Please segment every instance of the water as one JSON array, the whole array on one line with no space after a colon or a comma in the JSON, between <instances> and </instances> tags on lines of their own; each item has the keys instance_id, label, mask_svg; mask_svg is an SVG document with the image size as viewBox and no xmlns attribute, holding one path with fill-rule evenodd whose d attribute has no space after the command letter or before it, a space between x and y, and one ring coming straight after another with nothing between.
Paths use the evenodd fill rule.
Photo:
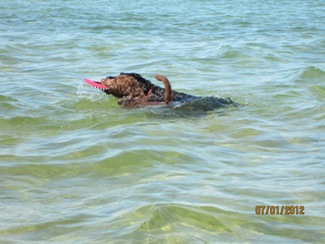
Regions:
<instances>
[{"instance_id":1,"label":"water","mask_svg":"<svg viewBox=\"0 0 325 244\"><path fill-rule=\"evenodd\" d=\"M268 1L241 0L237 1L106 1L102 0L90 1L29 1L15 0L1 3L0 36L0 190L0 241L4 243L30 242L85 243L222 243L234 242L273 243L296 243L308 242L321 243L325 241L324 215L325 103L325 4L324 0ZM119 108L115 99L84 84L81 78L99 79L122 71L139 73L157 84L153 77L158 72L170 79L175 90L197 95L230 97L242 105L203 112L200 108L185 109L160 106L133 110ZM257 215L254 208L258 206L304 206L304 215Z\"/></svg>"}]
</instances>

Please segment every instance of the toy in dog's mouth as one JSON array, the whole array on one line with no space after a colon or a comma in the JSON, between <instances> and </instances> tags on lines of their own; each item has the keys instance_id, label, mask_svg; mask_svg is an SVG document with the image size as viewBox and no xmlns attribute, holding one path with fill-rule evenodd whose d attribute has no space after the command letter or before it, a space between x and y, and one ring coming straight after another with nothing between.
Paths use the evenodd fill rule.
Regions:
<instances>
[{"instance_id":1,"label":"toy in dog's mouth","mask_svg":"<svg viewBox=\"0 0 325 244\"><path fill-rule=\"evenodd\" d=\"M108 87L107 86L102 84L102 83L98 81L94 81L87 78L84 78L84 81L91 86L95 88L99 89L103 91L106 91L110 88Z\"/></svg>"}]
</instances>

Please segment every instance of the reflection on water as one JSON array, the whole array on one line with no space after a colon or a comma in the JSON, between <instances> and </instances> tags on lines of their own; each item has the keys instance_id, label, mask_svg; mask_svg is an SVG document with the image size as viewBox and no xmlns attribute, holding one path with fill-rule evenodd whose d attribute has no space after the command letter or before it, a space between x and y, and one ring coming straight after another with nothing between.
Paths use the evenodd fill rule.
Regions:
<instances>
[{"instance_id":1,"label":"reflection on water","mask_svg":"<svg viewBox=\"0 0 325 244\"><path fill-rule=\"evenodd\" d=\"M179 1L165 1L160 3L148 1L135 2L98 0L90 3L81 0L77 2L55 1L32 2L22 1L9 2L2 7L0 26L0 73L2 85L0 89L0 241L5 242L83 242L98 243L115 242L132 243L275 242L288 243L300 241L322 243L324 239L324 199L323 195L324 173L323 159L324 155L325 88L324 45L323 31L324 5L321 0L268 2L247 0L244 4L234 1ZM174 90L202 97L190 102L137 109L124 109L119 106L116 99L84 84L83 77L90 77L95 80L118 72L136 72L149 78L158 73L168 76ZM305 215L256 215L255 206L305 206ZM219 97L232 99L238 106L231 104L220 106Z\"/></svg>"}]
</instances>

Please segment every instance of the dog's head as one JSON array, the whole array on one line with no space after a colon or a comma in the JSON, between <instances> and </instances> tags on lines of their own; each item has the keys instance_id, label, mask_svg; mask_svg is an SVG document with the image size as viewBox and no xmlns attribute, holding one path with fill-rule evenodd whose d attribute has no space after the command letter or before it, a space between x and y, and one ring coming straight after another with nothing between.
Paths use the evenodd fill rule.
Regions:
<instances>
[{"instance_id":1,"label":"dog's head","mask_svg":"<svg viewBox=\"0 0 325 244\"><path fill-rule=\"evenodd\" d=\"M132 73L121 73L120 75L116 76L110 76L105 78L101 80L102 85L106 86L108 88L103 89L105 93L110 94L118 98L128 97L129 98L139 98L147 96L150 94L152 87L152 83L148 80L144 79L143 77L138 74Z\"/></svg>"}]
</instances>

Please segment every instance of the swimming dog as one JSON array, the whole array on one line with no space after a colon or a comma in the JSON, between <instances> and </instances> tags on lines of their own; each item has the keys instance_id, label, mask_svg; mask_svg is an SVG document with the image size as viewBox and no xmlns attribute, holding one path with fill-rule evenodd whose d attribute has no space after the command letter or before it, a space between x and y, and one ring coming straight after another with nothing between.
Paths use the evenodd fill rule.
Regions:
<instances>
[{"instance_id":1,"label":"swimming dog","mask_svg":"<svg viewBox=\"0 0 325 244\"><path fill-rule=\"evenodd\" d=\"M87 79L84 80L92 86L103 90L107 94L119 98L118 104L128 108L138 108L147 106L166 105L176 102L181 103L190 102L202 98L200 97L172 90L171 84L165 76L157 74L155 78L164 83L164 88L155 85L137 73L121 73L116 76L109 76L103 79L99 82L93 82ZM213 102L214 107L222 107L223 105L230 104L236 105L229 97L228 100L218 97L210 97L209 102Z\"/></svg>"}]
</instances>

